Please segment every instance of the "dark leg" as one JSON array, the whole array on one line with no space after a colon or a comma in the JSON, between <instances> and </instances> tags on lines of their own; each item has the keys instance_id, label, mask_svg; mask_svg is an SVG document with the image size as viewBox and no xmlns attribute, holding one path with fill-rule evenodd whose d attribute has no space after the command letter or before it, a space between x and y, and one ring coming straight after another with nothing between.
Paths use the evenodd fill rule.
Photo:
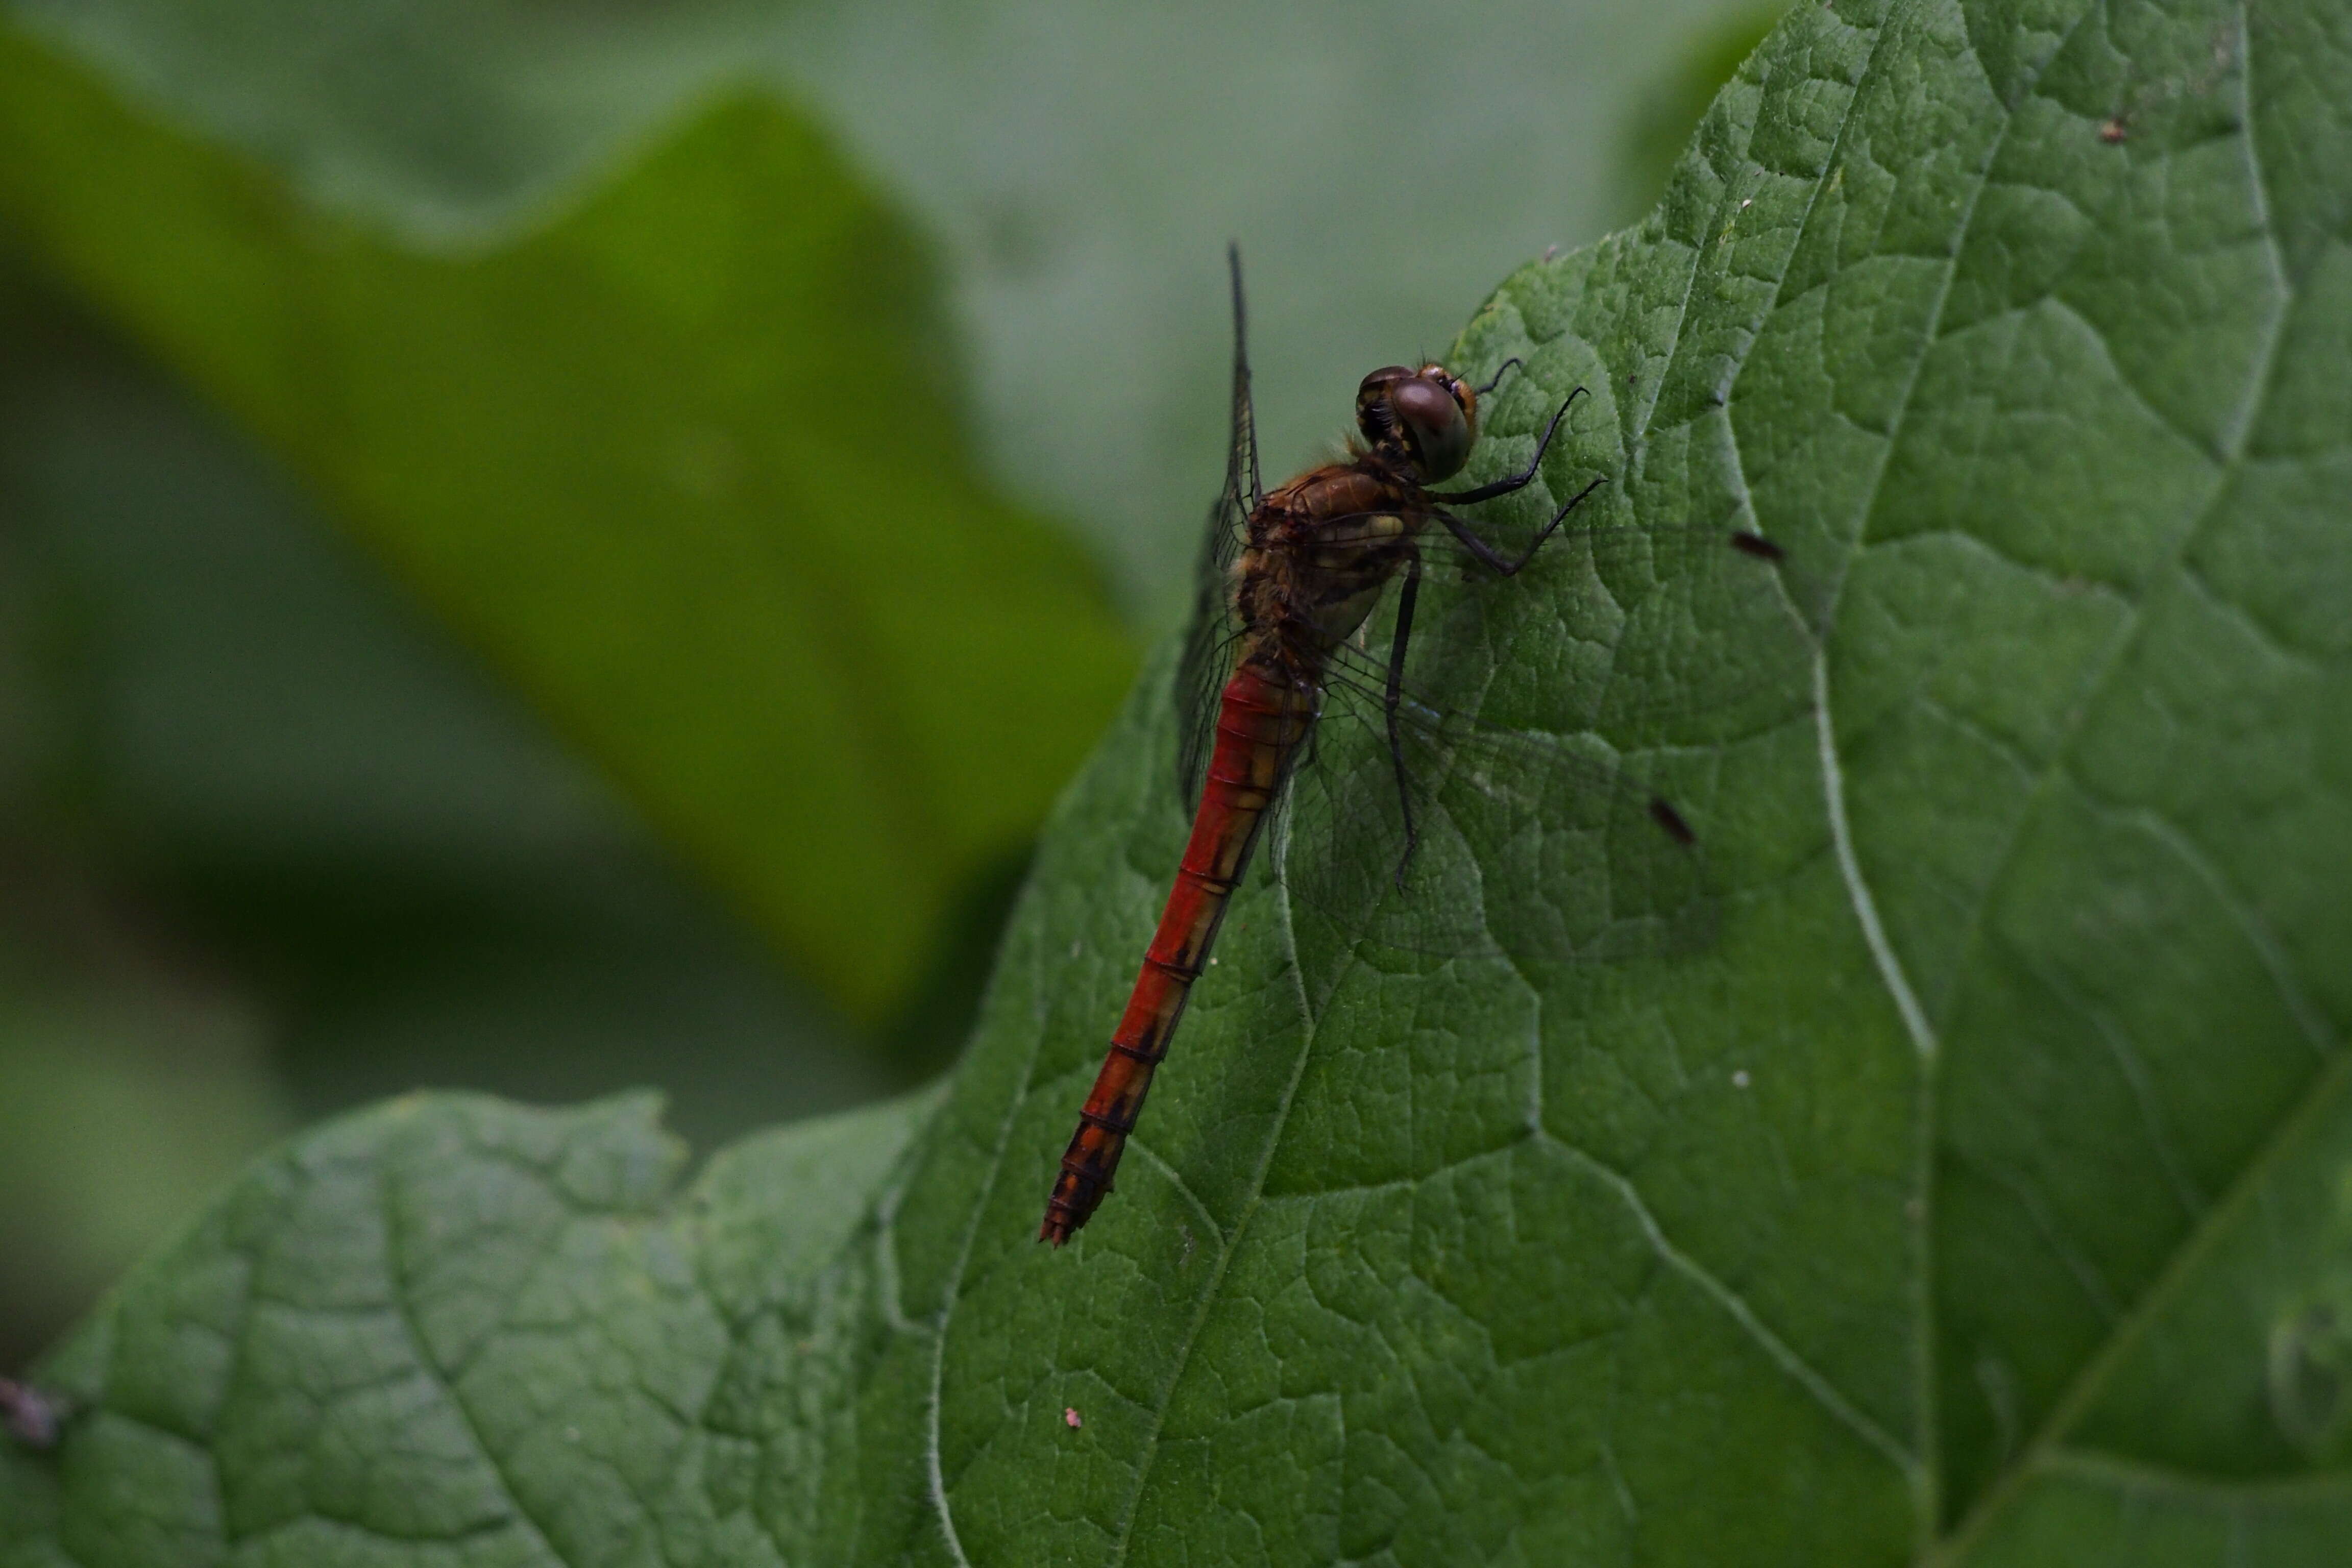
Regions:
<instances>
[{"instance_id":1,"label":"dark leg","mask_svg":"<svg viewBox=\"0 0 2352 1568\"><path fill-rule=\"evenodd\" d=\"M1398 790L1404 829L1404 848L1393 877L1399 891L1403 890L1407 870L1418 845L1409 780L1399 722L1404 666L1423 563L1417 552L1408 555L1404 581L1401 587L1383 703L1387 732Z\"/></svg>"},{"instance_id":2,"label":"dark leg","mask_svg":"<svg viewBox=\"0 0 2352 1568\"><path fill-rule=\"evenodd\" d=\"M1476 395L1482 398L1491 394L1510 369L1521 366L1522 362L1515 355L1505 361L1487 382L1473 388Z\"/></svg>"},{"instance_id":3,"label":"dark leg","mask_svg":"<svg viewBox=\"0 0 2352 1568\"><path fill-rule=\"evenodd\" d=\"M1546 541L1559 528L1570 512L1605 481L1605 476L1594 479L1562 507L1515 561L1507 559L1470 530L1466 522L1442 510L1433 513L1476 559L1505 577L1514 576L1528 563Z\"/></svg>"},{"instance_id":4,"label":"dark leg","mask_svg":"<svg viewBox=\"0 0 2352 1568\"><path fill-rule=\"evenodd\" d=\"M1578 396L1585 394L1586 389L1580 386L1573 392L1556 413L1539 441L1538 448L1524 469L1515 475L1459 493L1428 492L1433 499L1454 504L1473 504L1517 492L1533 481L1540 463L1559 425Z\"/></svg>"}]
</instances>

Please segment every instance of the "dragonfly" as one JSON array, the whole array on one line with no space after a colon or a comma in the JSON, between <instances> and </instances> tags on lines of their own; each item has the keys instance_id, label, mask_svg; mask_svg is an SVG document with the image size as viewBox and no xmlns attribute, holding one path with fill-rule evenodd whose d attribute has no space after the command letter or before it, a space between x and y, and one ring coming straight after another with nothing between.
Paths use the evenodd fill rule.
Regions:
<instances>
[{"instance_id":1,"label":"dragonfly","mask_svg":"<svg viewBox=\"0 0 2352 1568\"><path fill-rule=\"evenodd\" d=\"M1509 359L1477 384L1439 363L1381 367L1360 381L1348 453L1265 491L1259 473L1239 250L1229 249L1234 342L1228 464L1201 556L1195 614L1176 685L1185 721L1178 754L1179 788L1193 811L1192 829L1155 933L1053 1184L1038 1238L1059 1247L1086 1225L1109 1191L1123 1152L1253 855L1328 715L1342 702L1384 742L1387 779L1368 781L1359 771L1328 784L1329 799L1377 790L1394 803L1380 815L1398 842L1391 889L1410 904L1409 875L1424 836L1424 789L1415 782L1413 757L1460 772L1478 788L1520 789L1523 798L1591 782L1599 770L1555 742L1498 739L1425 698L1405 675L1428 560L1441 547L1473 576L1515 579L1608 478L1598 474L1567 497L1523 544L1505 547L1460 511L1515 495L1536 482L1546 453L1584 389L1570 394L1552 414L1526 464L1494 481L1451 491L1435 488L1461 473L1478 440L1480 404L1520 362ZM1759 534L1732 529L1626 530L1622 534L1704 541L1706 549L1769 567L1785 559L1780 547ZM1697 835L1662 795L1636 792L1631 810L1654 847L1669 858L1695 850ZM1391 584L1397 592L1389 648L1377 658L1363 645L1363 630ZM1438 932L1446 921L1421 920L1397 929ZM1325 818L1346 822L1351 813L1335 805ZM1601 792L1622 803L1625 790L1604 784Z\"/></svg>"}]
</instances>

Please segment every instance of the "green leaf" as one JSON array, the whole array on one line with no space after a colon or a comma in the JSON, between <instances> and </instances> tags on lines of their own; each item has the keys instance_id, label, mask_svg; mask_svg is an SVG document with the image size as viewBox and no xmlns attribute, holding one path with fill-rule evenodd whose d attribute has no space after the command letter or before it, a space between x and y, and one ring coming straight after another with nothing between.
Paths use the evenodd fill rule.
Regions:
<instances>
[{"instance_id":1,"label":"green leaf","mask_svg":"<svg viewBox=\"0 0 2352 1568\"><path fill-rule=\"evenodd\" d=\"M1051 826L972 1049L941 1099L787 1131L728 1152L680 1196L642 1103L561 1115L417 1101L313 1136L251 1175L45 1369L88 1406L58 1453L0 1465L17 1563L373 1560L1032 1563L2333 1563L2352 1521L2352 1101L2341 1037L2352 1010L2352 643L2340 611L2351 590L2352 42L2330 6L1933 5L1794 11L1712 110L1659 216L1633 234L1514 277L1465 334L1464 363L1528 359L1473 477L1503 472L1568 386L1592 392L1544 488L1605 468L1608 522L1754 524L1790 550L1786 613L1712 624L1696 584L1555 552L1514 584L1432 583L1432 618L1477 593L1502 616L1477 642L1432 632L1423 668L1520 721L1589 730L1684 802L1727 898L1713 944L1612 967L1546 962L1519 933L1616 883L1605 840L1555 885L1501 853L1415 896L1477 900L1505 959L1375 952L1291 899L1284 839L1241 897L1112 1199L1069 1250L1032 1241L1045 1187L1181 845L1163 659Z\"/></svg>"},{"instance_id":2,"label":"green leaf","mask_svg":"<svg viewBox=\"0 0 2352 1568\"><path fill-rule=\"evenodd\" d=\"M1125 639L1081 551L990 492L974 469L919 248L804 123L772 99L743 97L711 109L579 208L485 255L427 255L303 205L272 176L131 111L37 43L0 31L0 219L41 266L134 332L292 462L373 549L604 760L656 816L835 998L869 1022L903 999L958 896L1019 849L1110 709L1132 665Z\"/></svg>"}]
</instances>

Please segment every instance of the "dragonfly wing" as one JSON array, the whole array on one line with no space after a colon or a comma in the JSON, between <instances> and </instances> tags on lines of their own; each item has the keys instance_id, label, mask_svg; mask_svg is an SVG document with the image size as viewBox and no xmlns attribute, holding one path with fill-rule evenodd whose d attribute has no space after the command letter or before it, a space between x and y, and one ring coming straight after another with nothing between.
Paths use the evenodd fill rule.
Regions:
<instances>
[{"instance_id":1,"label":"dragonfly wing","mask_svg":"<svg viewBox=\"0 0 2352 1568\"><path fill-rule=\"evenodd\" d=\"M1703 950L1716 931L1718 901L1703 847L1681 813L1628 763L1591 737L1496 732L1405 699L1396 730L1405 770L1401 786L1378 694L1352 675L1336 676L1312 763L1293 781L1282 870L1290 896L1355 944L1435 957L1507 957L1524 963L1612 963Z\"/></svg>"},{"instance_id":2,"label":"dragonfly wing","mask_svg":"<svg viewBox=\"0 0 2352 1568\"><path fill-rule=\"evenodd\" d=\"M1196 567L1195 597L1185 648L1174 679L1180 738L1176 783L1181 805L1189 812L1200 799L1203 775L1213 746L1220 697L1232 673L1238 637L1232 611L1233 574L1246 521L1230 488L1213 507Z\"/></svg>"},{"instance_id":3,"label":"dragonfly wing","mask_svg":"<svg viewBox=\"0 0 2352 1568\"><path fill-rule=\"evenodd\" d=\"M1246 503L1244 516L1265 500L1258 462L1246 346L1246 310L1238 244L1232 243L1228 252L1234 340L1228 488Z\"/></svg>"},{"instance_id":4,"label":"dragonfly wing","mask_svg":"<svg viewBox=\"0 0 2352 1568\"><path fill-rule=\"evenodd\" d=\"M1342 648L1332 662L1315 764L1300 770L1282 866L1296 900L1328 916L1350 941L1435 955L1493 954L1522 962L1611 962L1693 951L1713 942L1722 904L1706 846L1706 816L1683 790L1712 791L1711 755L1809 710L1812 633L1782 577L1783 560L1722 529L1600 530L1553 540L1530 573L1507 584L1475 565L1465 581L1434 573L1425 584L1393 739L1385 711L1386 648Z\"/></svg>"},{"instance_id":5,"label":"dragonfly wing","mask_svg":"<svg viewBox=\"0 0 2352 1568\"><path fill-rule=\"evenodd\" d=\"M1237 245L1229 248L1234 334L1228 464L1223 486L1212 507L1196 566L1194 605L1184 654L1177 673L1175 692L1180 728L1177 784L1181 804L1188 811L1197 803L1213 740L1220 695L1232 671L1236 639L1232 616L1233 570L1244 541L1250 515L1262 499L1246 347L1245 311Z\"/></svg>"},{"instance_id":6,"label":"dragonfly wing","mask_svg":"<svg viewBox=\"0 0 2352 1568\"><path fill-rule=\"evenodd\" d=\"M1554 683L1574 689L1552 691L1604 729L1644 720L1679 722L1685 729L1783 691L1792 667L1811 657L1829 591L1769 539L1729 527L1605 525L1561 530L1545 541L1526 574L1506 583L1439 527L1427 528L1418 542L1430 569L1412 661L1508 658L1514 620L1533 616L1569 622L1579 646L1607 659ZM1373 542L1388 526L1385 517L1369 513L1333 519L1321 538L1329 544ZM1522 554L1529 536L1490 529L1488 540L1507 559ZM1707 667L1703 682L1685 678L1698 664Z\"/></svg>"}]
</instances>

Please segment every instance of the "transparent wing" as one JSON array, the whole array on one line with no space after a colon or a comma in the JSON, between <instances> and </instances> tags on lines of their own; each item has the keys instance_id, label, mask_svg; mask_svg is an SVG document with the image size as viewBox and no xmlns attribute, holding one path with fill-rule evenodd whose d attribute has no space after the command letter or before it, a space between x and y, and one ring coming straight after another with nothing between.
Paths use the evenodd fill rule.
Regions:
<instances>
[{"instance_id":1,"label":"transparent wing","mask_svg":"<svg viewBox=\"0 0 2352 1568\"><path fill-rule=\"evenodd\" d=\"M1829 589L1761 535L1730 528L1616 525L1561 529L1545 539L1529 572L1507 581L1434 522L1417 542L1429 575L1412 648L1412 683L1433 690L1433 661L1458 667L1481 656L1516 658L1499 640L1530 616L1565 623L1571 662L1547 695L1577 702L1591 721L1622 724L1643 715L1689 722L1743 707L1762 689L1784 689L1790 665L1811 656L1812 633L1824 620ZM1332 544L1379 542L1390 520L1370 513L1332 518L1319 537ZM1498 554L1517 560L1537 538L1533 531L1479 518L1474 525ZM1444 605L1448 583L1459 585L1454 603Z\"/></svg>"},{"instance_id":2,"label":"transparent wing","mask_svg":"<svg viewBox=\"0 0 2352 1568\"><path fill-rule=\"evenodd\" d=\"M1262 500L1246 348L1245 310L1237 244L1229 247L1234 335L1230 442L1225 479L1210 512L1196 567L1194 605L1185 650L1176 675L1175 697L1180 724L1177 784L1181 804L1189 812L1197 803L1213 742L1220 695L1231 674L1236 637L1231 610L1234 567L1245 539L1250 517Z\"/></svg>"},{"instance_id":3,"label":"transparent wing","mask_svg":"<svg viewBox=\"0 0 2352 1568\"><path fill-rule=\"evenodd\" d=\"M1400 790L1378 689L1350 675L1351 690L1334 686L1313 757L1296 773L1285 819L1282 879L1295 904L1321 917L1355 943L1438 957L1492 956L1559 963L1615 962L1701 950L1713 939L1719 900L1702 843L1682 812L1627 760L1589 737L1498 731L1406 698L1397 725L1407 780Z\"/></svg>"},{"instance_id":4,"label":"transparent wing","mask_svg":"<svg viewBox=\"0 0 2352 1568\"><path fill-rule=\"evenodd\" d=\"M1282 842L1281 875L1293 900L1353 943L1438 955L1505 955L1518 963L1612 962L1696 951L1715 940L1722 898L1706 847L1717 749L1810 710L1811 629L1794 610L1780 562L1735 542L1724 530L1624 530L1553 541L1545 570L1507 583L1426 584L1392 741L1385 707L1387 648L1343 649L1332 664L1315 751L1295 773Z\"/></svg>"}]
</instances>

